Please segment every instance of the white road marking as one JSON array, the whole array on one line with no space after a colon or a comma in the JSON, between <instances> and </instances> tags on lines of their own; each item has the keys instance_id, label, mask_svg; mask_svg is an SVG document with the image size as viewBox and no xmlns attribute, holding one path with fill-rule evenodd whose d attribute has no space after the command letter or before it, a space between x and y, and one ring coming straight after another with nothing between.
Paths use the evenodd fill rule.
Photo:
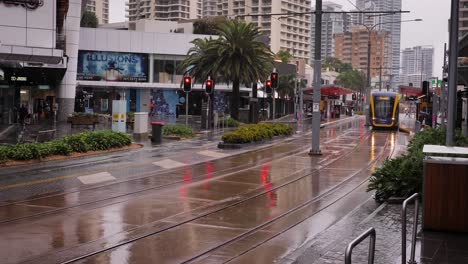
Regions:
<instances>
[{"instance_id":1,"label":"white road marking","mask_svg":"<svg viewBox=\"0 0 468 264\"><path fill-rule=\"evenodd\" d=\"M215 151L205 150L203 151L197 152L197 154L214 158L222 158L228 156L228 154L217 152Z\"/></svg>"},{"instance_id":2,"label":"white road marking","mask_svg":"<svg viewBox=\"0 0 468 264\"><path fill-rule=\"evenodd\" d=\"M169 159L166 159L158 161L151 163L154 165L161 167L165 169L169 169L181 167L186 165L186 164L173 160Z\"/></svg>"},{"instance_id":3,"label":"white road marking","mask_svg":"<svg viewBox=\"0 0 468 264\"><path fill-rule=\"evenodd\" d=\"M110 174L111 173L105 172L100 172L102 173L98 173L82 176L76 177L84 184L94 184L112 180L113 180L117 179Z\"/></svg>"}]
</instances>

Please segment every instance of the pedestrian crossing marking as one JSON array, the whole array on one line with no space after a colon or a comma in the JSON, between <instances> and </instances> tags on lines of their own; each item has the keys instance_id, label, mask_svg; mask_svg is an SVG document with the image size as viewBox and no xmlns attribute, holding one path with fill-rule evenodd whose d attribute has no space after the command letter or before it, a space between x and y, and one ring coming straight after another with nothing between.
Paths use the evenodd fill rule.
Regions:
<instances>
[{"instance_id":1,"label":"pedestrian crossing marking","mask_svg":"<svg viewBox=\"0 0 468 264\"><path fill-rule=\"evenodd\" d=\"M171 169L181 167L186 165L186 164L173 160L169 159L166 159L158 161L151 163L154 165L161 167L165 169Z\"/></svg>"},{"instance_id":2,"label":"pedestrian crossing marking","mask_svg":"<svg viewBox=\"0 0 468 264\"><path fill-rule=\"evenodd\" d=\"M202 150L204 151L197 152L197 154L214 158L222 158L228 156L228 154L218 152L214 151L206 150Z\"/></svg>"},{"instance_id":3,"label":"pedestrian crossing marking","mask_svg":"<svg viewBox=\"0 0 468 264\"><path fill-rule=\"evenodd\" d=\"M94 184L112 180L115 180L116 178L112 176L109 172L101 172L99 173L98 173L87 175L76 177L84 184Z\"/></svg>"}]
</instances>

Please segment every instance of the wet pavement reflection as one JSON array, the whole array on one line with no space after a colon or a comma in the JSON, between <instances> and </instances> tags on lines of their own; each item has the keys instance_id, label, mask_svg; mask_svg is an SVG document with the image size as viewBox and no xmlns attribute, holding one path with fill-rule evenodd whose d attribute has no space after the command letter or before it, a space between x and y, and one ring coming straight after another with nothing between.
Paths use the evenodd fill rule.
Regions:
<instances>
[{"instance_id":1,"label":"wet pavement reflection","mask_svg":"<svg viewBox=\"0 0 468 264\"><path fill-rule=\"evenodd\" d=\"M152 232L156 234L93 256L77 263L179 263L211 249L283 214L313 199L317 199L300 218L306 215L311 215L329 202L321 201L322 197L338 197L358 185L369 176L369 170L377 160L385 158L394 146L388 140L397 140L389 133L370 133L362 130L362 120L321 130L324 156L307 156L310 134L245 154L216 159L155 173L150 173L150 166L140 168L140 172L149 173L145 177L108 184L82 190L30 200L0 207L0 221L6 221L0 227L0 249L5 263L59 263L98 250L112 246L137 236ZM265 227L245 238L253 242L267 238L291 224L286 221L285 225ZM190 152L179 155L176 161L198 161ZM338 194L328 193L341 183ZM139 170L128 168L126 172Z\"/></svg>"}]
</instances>

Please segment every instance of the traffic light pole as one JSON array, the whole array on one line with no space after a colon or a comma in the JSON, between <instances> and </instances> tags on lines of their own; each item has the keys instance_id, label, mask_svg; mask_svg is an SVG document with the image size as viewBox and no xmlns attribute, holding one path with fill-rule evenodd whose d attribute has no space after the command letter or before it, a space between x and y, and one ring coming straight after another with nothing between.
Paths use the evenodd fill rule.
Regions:
<instances>
[{"instance_id":1,"label":"traffic light pole","mask_svg":"<svg viewBox=\"0 0 468 264\"><path fill-rule=\"evenodd\" d=\"M320 92L321 84L321 48L322 22L322 0L316 0L315 23L315 39L314 72L313 104L312 111L313 111L312 124L312 148L309 153L309 155L321 155L320 144L320 102L321 96Z\"/></svg>"},{"instance_id":2,"label":"traffic light pole","mask_svg":"<svg viewBox=\"0 0 468 264\"><path fill-rule=\"evenodd\" d=\"M189 93L187 91L186 94L186 105L185 109L186 107L185 111L186 109L185 120L185 125L188 126L188 112L189 100L189 96L188 98Z\"/></svg>"}]
</instances>

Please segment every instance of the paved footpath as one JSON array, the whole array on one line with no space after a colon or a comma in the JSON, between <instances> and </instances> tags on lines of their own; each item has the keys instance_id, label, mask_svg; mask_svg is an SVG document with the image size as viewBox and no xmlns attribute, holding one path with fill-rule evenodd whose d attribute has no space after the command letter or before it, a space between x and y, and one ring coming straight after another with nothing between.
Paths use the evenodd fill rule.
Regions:
<instances>
[{"instance_id":1,"label":"paved footpath","mask_svg":"<svg viewBox=\"0 0 468 264\"><path fill-rule=\"evenodd\" d=\"M345 217L307 242L298 249L283 258L279 263L308 264L344 264L345 250L349 243L372 226L376 231L376 247L374 264L401 264L401 204L376 203L372 197L359 206ZM416 247L415 262L422 264L468 264L468 236L464 234L425 231L421 229L422 210L419 210L418 233L416 241ZM367 263L369 240L365 240L353 250L352 263ZM410 205L407 211L407 232L406 243L407 261L410 255L411 235L414 216L414 207ZM414 120L407 118L403 118L402 122L407 128L414 129ZM406 142L400 142L396 148L398 153L393 156L398 155L405 151Z\"/></svg>"}]
</instances>

